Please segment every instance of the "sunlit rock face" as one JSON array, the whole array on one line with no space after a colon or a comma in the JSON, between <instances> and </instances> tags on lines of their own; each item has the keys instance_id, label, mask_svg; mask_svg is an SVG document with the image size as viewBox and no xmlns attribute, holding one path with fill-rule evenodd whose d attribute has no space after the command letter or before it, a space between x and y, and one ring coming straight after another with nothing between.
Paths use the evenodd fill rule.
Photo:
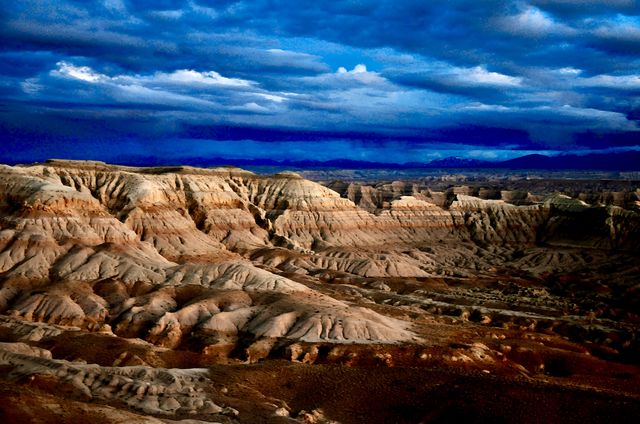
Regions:
<instances>
[{"instance_id":1,"label":"sunlit rock face","mask_svg":"<svg viewBox=\"0 0 640 424\"><path fill-rule=\"evenodd\" d=\"M233 386L233 372L243 373L240 364L259 364L278 359L307 364L389 367L432 367L496 374L508 379L523 375L533 380L569 374L571 383L603 387L611 384L610 373L627 376L620 393L638 395L637 326L640 218L631 192L600 193L577 190L574 196L515 187L428 186L422 183L394 182L371 185L336 182L321 185L290 172L265 177L235 168L127 168L92 162L54 161L38 165L0 168L0 364L9 389L2 394L12 405L28 384L33 401L68 408L74 419L83 414L110 417L110 421L182 419L228 422L260 422L278 417L276 422L331 422L337 412L294 403L293 392L272 391L262 382ZM38 413L55 417L55 407L42 407ZM31 416L28 409L15 408L19 419ZM212 374L216 369L230 380L220 381ZM50 387L62 387L64 394L50 393Z\"/></svg>"}]
</instances>

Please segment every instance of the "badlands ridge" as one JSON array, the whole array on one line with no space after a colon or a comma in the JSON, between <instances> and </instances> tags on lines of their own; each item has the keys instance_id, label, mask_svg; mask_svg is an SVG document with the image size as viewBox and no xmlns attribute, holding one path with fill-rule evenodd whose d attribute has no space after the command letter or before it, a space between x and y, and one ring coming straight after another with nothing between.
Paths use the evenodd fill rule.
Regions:
<instances>
[{"instance_id":1,"label":"badlands ridge","mask_svg":"<svg viewBox=\"0 0 640 424\"><path fill-rule=\"evenodd\" d=\"M502 190L485 181L481 186L428 187L402 182L379 184L329 182L324 186L288 172L265 177L235 168L127 168L92 162L53 161L31 166L0 166L0 363L4 388L0 390L2 422L55 422L59 419L98 419L102 422L398 422L438 422L482 414L530 422L563 418L567 423L640 412L639 324L640 296L640 193L637 188L615 193L592 187L580 194ZM340 396L300 385L306 379L326 388L346 378L378 389L379 405L369 407L353 393ZM474 389L465 394L483 410L453 400L440 406L436 388L453 380ZM540 412L540 405L528 400L534 392L551 405L578 400L589 405L586 412L564 417L558 408ZM507 410L480 392L509 388Z\"/></svg>"}]
</instances>

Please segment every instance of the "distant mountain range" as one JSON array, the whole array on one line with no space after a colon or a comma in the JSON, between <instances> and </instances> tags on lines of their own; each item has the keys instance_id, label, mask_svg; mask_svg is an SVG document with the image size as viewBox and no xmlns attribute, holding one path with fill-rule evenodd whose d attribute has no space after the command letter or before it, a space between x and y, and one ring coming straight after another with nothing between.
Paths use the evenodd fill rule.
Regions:
<instances>
[{"instance_id":1,"label":"distant mountain range","mask_svg":"<svg viewBox=\"0 0 640 424\"><path fill-rule=\"evenodd\" d=\"M597 170L620 171L640 171L640 150L615 153L594 153L583 155L569 154L553 156L549 156L538 154L533 154L503 161L485 161L455 157L451 157L432 161L425 165L426 168L449 168L468 169L473 168L477 169L490 168L517 169L564 170Z\"/></svg>"},{"instance_id":2,"label":"distant mountain range","mask_svg":"<svg viewBox=\"0 0 640 424\"><path fill-rule=\"evenodd\" d=\"M596 153L584 155L568 155L548 156L536 154L524 156L499 163L506 168L515 169L540 169L595 170L640 171L640 151L628 151L619 153Z\"/></svg>"},{"instance_id":3,"label":"distant mountain range","mask_svg":"<svg viewBox=\"0 0 640 424\"><path fill-rule=\"evenodd\" d=\"M487 161L457 157L451 157L434 160L428 163L412 162L402 164L344 159L324 161L307 160L293 161L289 160L279 161L268 159L231 159L199 157L180 160L179 164L205 167L210 166L232 165L240 167L277 167L301 169L320 169L324 168L347 169L452 169L489 169L493 168L512 169L571 170L640 171L640 151L628 151L620 153L595 153L583 155L572 154L553 156L548 156L537 154L528 155L504 161ZM135 158L137 159L122 161L132 165L169 165L166 160L150 158Z\"/></svg>"},{"instance_id":4,"label":"distant mountain range","mask_svg":"<svg viewBox=\"0 0 640 424\"><path fill-rule=\"evenodd\" d=\"M222 158L194 157L175 159L148 156L127 156L110 162L118 164L136 166L156 166L185 165L201 167L223 166L228 165L240 167L267 167L297 169L386 169L392 170L413 169L467 169L562 170L640 171L640 151L627 151L615 153L594 153L582 155L570 154L551 156L533 154L503 161L488 161L456 157L449 157L428 162L389 163L346 159L338 159L326 161L306 160L286 160L280 161L269 159L234 159Z\"/></svg>"}]
</instances>

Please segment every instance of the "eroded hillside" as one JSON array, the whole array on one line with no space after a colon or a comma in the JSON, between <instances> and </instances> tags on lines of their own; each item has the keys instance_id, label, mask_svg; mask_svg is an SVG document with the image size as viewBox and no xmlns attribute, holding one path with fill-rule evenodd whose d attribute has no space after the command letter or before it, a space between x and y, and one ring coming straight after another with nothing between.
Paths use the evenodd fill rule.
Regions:
<instances>
[{"instance_id":1,"label":"eroded hillside","mask_svg":"<svg viewBox=\"0 0 640 424\"><path fill-rule=\"evenodd\" d=\"M458 189L445 192L398 183L381 186L328 184L329 188L288 172L267 177L232 168L125 168L96 163L54 161L39 165L0 168L0 360L6 385L2 393L5 417L17 420L39 415L48 423L61 407L74 417L87 416L118 422L137 419L153 422L184 419L229 422L390 422L384 411L368 415L349 414L346 403L356 398L334 399L323 391L306 403L295 397L306 390L297 378L311 372L320 384L329 384L337 371L330 364L350 366L357 370L374 367L382 385L394 378L407 379L407 366L449 382L454 376L496 387L513 383L524 393L565 388L571 397L589 399L594 409L618 401L621 414L639 410L640 380L638 361L640 218L633 194L609 195L594 191L574 197L562 194ZM436 413L419 398L411 401L410 413L399 422L445 419L457 406ZM238 379L250 368L259 373L278 373L275 363L287 370L288 388L283 389L257 378ZM509 399L525 420L536 407L515 394ZM394 395L402 405L405 387L384 397L392 411ZM42 405L36 409L22 405L24 398ZM493 404L487 411L498 415L502 409ZM429 384L417 391L427 399ZM398 375L387 374L386 368L398 369Z\"/></svg>"}]
</instances>

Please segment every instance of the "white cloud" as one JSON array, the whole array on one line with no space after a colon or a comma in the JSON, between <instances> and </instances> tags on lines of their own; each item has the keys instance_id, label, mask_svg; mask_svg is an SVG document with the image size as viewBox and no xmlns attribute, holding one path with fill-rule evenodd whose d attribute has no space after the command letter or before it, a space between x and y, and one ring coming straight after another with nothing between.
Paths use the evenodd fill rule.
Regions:
<instances>
[{"instance_id":1,"label":"white cloud","mask_svg":"<svg viewBox=\"0 0 640 424\"><path fill-rule=\"evenodd\" d=\"M603 22L592 32L597 36L601 38L631 42L640 42L640 19L634 19L617 17L618 19Z\"/></svg>"},{"instance_id":2,"label":"white cloud","mask_svg":"<svg viewBox=\"0 0 640 424\"><path fill-rule=\"evenodd\" d=\"M561 107L542 107L537 109L542 110L548 110L561 115L565 117L588 121L592 124L592 128L602 128L626 131L633 131L638 130L638 126L636 122L628 120L626 116L622 113L602 110L591 108L581 108L568 105L564 105Z\"/></svg>"},{"instance_id":3,"label":"white cloud","mask_svg":"<svg viewBox=\"0 0 640 424\"><path fill-rule=\"evenodd\" d=\"M533 7L530 7L519 14L512 17L513 22L521 28L535 32L547 31L552 28L554 24L553 20L548 17L538 9Z\"/></svg>"},{"instance_id":4,"label":"white cloud","mask_svg":"<svg viewBox=\"0 0 640 424\"><path fill-rule=\"evenodd\" d=\"M640 128L637 123L628 119L624 113L615 112L591 108L578 107L566 104L532 107L506 107L498 105L490 105L474 103L453 109L458 112L458 118L460 122L474 122L486 125L503 125L509 122L515 129L523 125L535 138L550 141L566 142L566 136L574 131L588 129L596 131L636 131Z\"/></svg>"},{"instance_id":5,"label":"white cloud","mask_svg":"<svg viewBox=\"0 0 640 424\"><path fill-rule=\"evenodd\" d=\"M35 94L42 90L44 86L38 83L40 81L36 78L28 78L20 84L23 91L24 92L28 94Z\"/></svg>"},{"instance_id":6,"label":"white cloud","mask_svg":"<svg viewBox=\"0 0 640 424\"><path fill-rule=\"evenodd\" d=\"M486 65L482 64L472 67L459 67L443 61L431 60L433 61L423 63L416 67L417 73L404 74L404 69L398 68L396 71L399 79L407 78L419 85L424 84L426 88L433 84L439 87L472 88L475 87L484 88L517 88L523 86L523 78L519 76L513 76L493 71L487 70Z\"/></svg>"},{"instance_id":7,"label":"white cloud","mask_svg":"<svg viewBox=\"0 0 640 424\"><path fill-rule=\"evenodd\" d=\"M158 72L148 75L115 75L111 76L100 73L87 66L77 66L71 63L60 61L54 70L49 72L49 76L75 81L79 84L89 84L97 87L95 92L121 103L129 103L161 105L176 107L183 109L200 109L223 110L262 113L270 112L270 108L286 101L293 93L270 92L260 88L255 82L242 79L225 77L214 71L199 71L182 69L171 72ZM46 77L25 79L21 84L22 91L33 96L46 95L47 81ZM218 103L217 98L222 99Z\"/></svg>"},{"instance_id":8,"label":"white cloud","mask_svg":"<svg viewBox=\"0 0 640 424\"><path fill-rule=\"evenodd\" d=\"M351 72L355 74L366 73L367 73L367 69L366 65L362 64L357 64Z\"/></svg>"},{"instance_id":9,"label":"white cloud","mask_svg":"<svg viewBox=\"0 0 640 424\"><path fill-rule=\"evenodd\" d=\"M178 84L183 85L199 85L218 86L241 87L248 87L254 83L251 81L241 79L224 77L217 72L211 71L200 72L192 70L183 69L169 73L157 72L151 76L139 77L141 76L126 77L150 82Z\"/></svg>"},{"instance_id":10,"label":"white cloud","mask_svg":"<svg viewBox=\"0 0 640 424\"><path fill-rule=\"evenodd\" d=\"M611 75L603 74L591 77L579 79L576 83L577 86L590 87L599 87L616 89L627 90L635 90L640 89L640 76L636 75L615 76Z\"/></svg>"},{"instance_id":11,"label":"white cloud","mask_svg":"<svg viewBox=\"0 0 640 424\"><path fill-rule=\"evenodd\" d=\"M552 18L536 7L529 6L518 14L505 17L499 18L497 22L499 28L506 32L518 35L531 36L543 36L551 34L570 34L575 33L574 29L566 25L555 22Z\"/></svg>"},{"instance_id":12,"label":"white cloud","mask_svg":"<svg viewBox=\"0 0 640 424\"><path fill-rule=\"evenodd\" d=\"M269 67L282 68L305 69L315 72L313 73L326 71L326 65L322 62L322 58L312 54L289 50L285 50L277 48L269 48L271 49L250 51L247 53L254 56L254 60L256 64L261 63Z\"/></svg>"},{"instance_id":13,"label":"white cloud","mask_svg":"<svg viewBox=\"0 0 640 424\"><path fill-rule=\"evenodd\" d=\"M56 63L58 68L51 71L50 75L68 78L75 79L87 82L94 83L103 80L108 79L108 77L102 74L96 72L91 68L87 66L75 66L69 63L62 61Z\"/></svg>"},{"instance_id":14,"label":"white cloud","mask_svg":"<svg viewBox=\"0 0 640 424\"><path fill-rule=\"evenodd\" d=\"M193 86L216 86L239 87L250 87L254 82L242 79L225 77L214 71L209 71L199 72L194 70L184 69L177 70L170 73L161 72L157 72L151 75L118 75L111 77L97 72L87 66L76 66L67 62L62 61L57 63L58 68L49 73L54 76L76 79L92 83L110 81L116 83L139 84L163 84Z\"/></svg>"},{"instance_id":15,"label":"white cloud","mask_svg":"<svg viewBox=\"0 0 640 424\"><path fill-rule=\"evenodd\" d=\"M460 108L460 110L467 111L479 111L500 112L510 111L510 108L502 105L489 104L479 103L472 103L464 106Z\"/></svg>"},{"instance_id":16,"label":"white cloud","mask_svg":"<svg viewBox=\"0 0 640 424\"><path fill-rule=\"evenodd\" d=\"M356 64L352 70L347 70L344 66L339 67L334 75L341 79L354 79L364 84L385 83L386 79L380 76L378 72L368 71L366 64ZM325 78L321 76L317 78Z\"/></svg>"},{"instance_id":17,"label":"white cloud","mask_svg":"<svg viewBox=\"0 0 640 424\"><path fill-rule=\"evenodd\" d=\"M259 96L267 100L278 103L281 103L287 100L285 97L277 95L264 93L255 93Z\"/></svg>"},{"instance_id":18,"label":"white cloud","mask_svg":"<svg viewBox=\"0 0 640 424\"><path fill-rule=\"evenodd\" d=\"M349 71L344 67L343 66L339 67L336 73L339 74L364 74L369 73L365 64L358 64L350 71Z\"/></svg>"},{"instance_id":19,"label":"white cloud","mask_svg":"<svg viewBox=\"0 0 640 424\"><path fill-rule=\"evenodd\" d=\"M468 82L472 85L481 86L485 85L490 86L518 86L522 84L522 79L518 77L514 77L495 72L487 71L483 66L477 66L473 68L457 68L456 73L461 80Z\"/></svg>"},{"instance_id":20,"label":"white cloud","mask_svg":"<svg viewBox=\"0 0 640 424\"><path fill-rule=\"evenodd\" d=\"M192 96L173 93L165 90L153 89L135 84L130 85L123 85L111 86L109 92L112 97L119 102L128 103L138 103L162 105L179 106L183 107L188 106L209 109L219 107L215 103Z\"/></svg>"},{"instance_id":21,"label":"white cloud","mask_svg":"<svg viewBox=\"0 0 640 424\"><path fill-rule=\"evenodd\" d=\"M176 20L180 19L183 15L184 11L180 9L175 9L177 10L158 10L150 11L151 15L158 17L162 19L172 20Z\"/></svg>"},{"instance_id":22,"label":"white cloud","mask_svg":"<svg viewBox=\"0 0 640 424\"><path fill-rule=\"evenodd\" d=\"M104 7L109 10L120 12L125 12L126 8L122 0L104 0L103 3Z\"/></svg>"},{"instance_id":23,"label":"white cloud","mask_svg":"<svg viewBox=\"0 0 640 424\"><path fill-rule=\"evenodd\" d=\"M240 106L235 106L231 108L231 110L243 112L260 113L268 113L269 109L258 104L254 102L250 102Z\"/></svg>"},{"instance_id":24,"label":"white cloud","mask_svg":"<svg viewBox=\"0 0 640 424\"><path fill-rule=\"evenodd\" d=\"M195 12L201 15L206 16L212 19L214 19L218 18L218 12L213 8L202 6L193 1L190 1L189 4L190 8Z\"/></svg>"},{"instance_id":25,"label":"white cloud","mask_svg":"<svg viewBox=\"0 0 640 424\"><path fill-rule=\"evenodd\" d=\"M566 67L555 70L557 73L563 75L573 76L578 75L582 73L582 70L571 67Z\"/></svg>"},{"instance_id":26,"label":"white cloud","mask_svg":"<svg viewBox=\"0 0 640 424\"><path fill-rule=\"evenodd\" d=\"M573 125L580 129L586 124L591 129L609 130L630 131L635 131L639 128L636 122L630 120L622 113L590 108L577 107L565 104L561 106L544 106L527 109L518 109L523 113L534 115L538 114L545 116L544 121L552 120L562 124L564 126L569 126Z\"/></svg>"}]
</instances>

